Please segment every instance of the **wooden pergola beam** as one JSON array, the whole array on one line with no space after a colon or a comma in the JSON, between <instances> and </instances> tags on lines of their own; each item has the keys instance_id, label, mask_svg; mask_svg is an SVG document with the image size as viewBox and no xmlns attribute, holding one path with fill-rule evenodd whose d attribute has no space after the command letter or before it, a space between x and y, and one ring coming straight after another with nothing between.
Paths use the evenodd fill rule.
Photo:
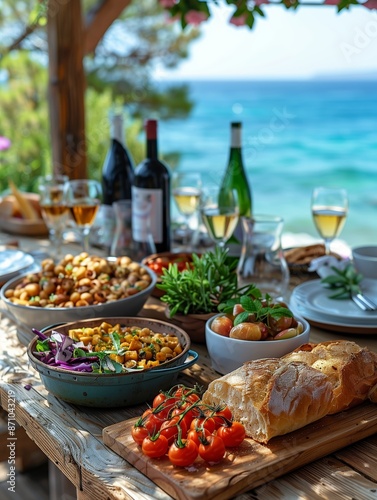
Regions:
<instances>
[{"instance_id":1,"label":"wooden pergola beam","mask_svg":"<svg viewBox=\"0 0 377 500\"><path fill-rule=\"evenodd\" d=\"M53 164L53 172L66 174L71 178L87 178L86 161L85 118L84 102L85 80L83 65L83 39L81 1L73 0L59 3L58 8L53 0L48 2L48 21L47 25L48 37L49 67L49 84L48 95Z\"/></svg>"},{"instance_id":2,"label":"wooden pergola beam","mask_svg":"<svg viewBox=\"0 0 377 500\"><path fill-rule=\"evenodd\" d=\"M53 0L48 1L48 21L47 26L49 62L49 83L48 87L50 124L53 166L53 172L68 175L70 179L88 178L87 163L85 125L85 93L86 83L83 62L84 55L92 52L106 31L113 22L129 4L132 0L102 0L92 9L84 26L82 16L82 7L81 0L67 0L58 4Z\"/></svg>"}]
</instances>

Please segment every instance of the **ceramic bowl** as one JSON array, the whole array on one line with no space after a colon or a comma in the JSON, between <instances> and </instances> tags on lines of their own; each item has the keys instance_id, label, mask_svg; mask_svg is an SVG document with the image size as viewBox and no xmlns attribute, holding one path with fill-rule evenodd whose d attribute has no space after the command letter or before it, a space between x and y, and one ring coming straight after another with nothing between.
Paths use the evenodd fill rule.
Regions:
<instances>
[{"instance_id":1,"label":"ceramic bowl","mask_svg":"<svg viewBox=\"0 0 377 500\"><path fill-rule=\"evenodd\" d=\"M369 245L371 246L362 246L356 247L352 249L352 254L354 265L357 271L364 275L365 278L377 279L377 246Z\"/></svg>"},{"instance_id":2,"label":"ceramic bowl","mask_svg":"<svg viewBox=\"0 0 377 500\"><path fill-rule=\"evenodd\" d=\"M22 217L14 215L15 207L15 199L13 195L4 196L0 203L0 229L8 233L19 235L32 236L44 236L48 235L48 230L40 212L39 199L39 195L32 193L23 193L24 197L28 199L33 205L35 209L39 212L40 218L36 220L31 220L23 219Z\"/></svg>"},{"instance_id":3,"label":"ceramic bowl","mask_svg":"<svg viewBox=\"0 0 377 500\"><path fill-rule=\"evenodd\" d=\"M78 307L70 307L66 308L62 307L46 308L21 305L14 303L5 296L8 289L13 289L17 284L21 282L25 274L9 281L0 289L0 297L7 309L9 314L17 324L17 332L19 340L22 344L27 345L34 336L32 332L32 327L40 330L51 325L65 323L93 318L104 317L110 318L116 316L134 316L138 314L151 294L155 286L157 277L147 266L143 266L151 277L151 282L148 287L131 296L117 300L94 305Z\"/></svg>"},{"instance_id":4,"label":"ceramic bowl","mask_svg":"<svg viewBox=\"0 0 377 500\"><path fill-rule=\"evenodd\" d=\"M161 390L168 389L173 386L180 372L194 364L198 358L197 353L190 350L190 339L187 333L173 325L159 320L137 317L115 317L111 318L99 318L65 324L46 329L42 332L48 336L52 330L67 334L70 329L96 326L105 321L126 326L136 326L149 328L155 332L171 334L178 337L183 348L183 352L172 360L157 367L145 371L116 374L102 374L70 371L56 367L50 366L42 362L33 355L38 337L34 338L28 345L27 353L33 367L37 370L46 389L55 396L70 403L90 407L125 407L150 401Z\"/></svg>"},{"instance_id":5,"label":"ceramic bowl","mask_svg":"<svg viewBox=\"0 0 377 500\"><path fill-rule=\"evenodd\" d=\"M280 357L292 351L301 345L307 343L309 340L310 324L304 319L296 315L295 318L303 324L304 330L300 335L288 339L267 341L253 341L236 339L220 335L211 329L211 323L216 317L224 315L221 312L206 322L206 344L213 368L218 372L222 374L226 374L238 368L244 363L248 361L264 358Z\"/></svg>"}]
</instances>

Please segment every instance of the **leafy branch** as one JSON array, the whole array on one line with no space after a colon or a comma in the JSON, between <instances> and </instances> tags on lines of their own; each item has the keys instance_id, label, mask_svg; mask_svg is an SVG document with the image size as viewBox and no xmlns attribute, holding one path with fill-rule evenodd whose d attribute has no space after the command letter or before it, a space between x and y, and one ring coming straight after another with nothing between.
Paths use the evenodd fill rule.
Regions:
<instances>
[{"instance_id":1,"label":"leafy branch","mask_svg":"<svg viewBox=\"0 0 377 500\"><path fill-rule=\"evenodd\" d=\"M177 313L186 314L192 314L217 312L218 305L234 297L252 293L255 289L255 285L249 285L239 288L236 271L237 261L228 258L228 250L217 248L212 252L207 252L201 256L192 254L192 264L180 272L176 263L170 264L168 269L164 269L161 278L161 283L156 286L165 292L160 300L168 304L171 318Z\"/></svg>"},{"instance_id":2,"label":"leafy branch","mask_svg":"<svg viewBox=\"0 0 377 500\"><path fill-rule=\"evenodd\" d=\"M333 266L330 268L335 272L333 274L321 279L321 283L328 286L326 288L337 290L336 292L329 296L329 298L336 299L349 299L353 294L361 292L360 283L364 277L356 271L352 264L348 264L343 270L341 270Z\"/></svg>"}]
</instances>

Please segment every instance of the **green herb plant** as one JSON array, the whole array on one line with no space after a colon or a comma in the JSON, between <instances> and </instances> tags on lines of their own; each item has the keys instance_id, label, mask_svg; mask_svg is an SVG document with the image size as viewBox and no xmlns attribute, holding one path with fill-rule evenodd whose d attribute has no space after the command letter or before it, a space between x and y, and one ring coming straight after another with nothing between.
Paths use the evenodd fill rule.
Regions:
<instances>
[{"instance_id":1,"label":"green herb plant","mask_svg":"<svg viewBox=\"0 0 377 500\"><path fill-rule=\"evenodd\" d=\"M163 270L160 283L156 286L166 293L160 299L169 306L170 318L178 313L183 315L192 314L203 314L217 312L219 304L223 303L232 298L250 294L257 288L252 284L238 288L238 281L236 271L237 261L228 257L228 249L217 248L213 251L209 251L200 256L193 254L191 263L183 271L179 271L177 264L171 263L168 268Z\"/></svg>"},{"instance_id":2,"label":"green herb plant","mask_svg":"<svg viewBox=\"0 0 377 500\"><path fill-rule=\"evenodd\" d=\"M349 299L354 294L361 292L360 283L364 276L357 272L352 264L348 264L345 268L341 270L333 266L330 268L335 272L333 274L321 279L321 283L325 285L327 288L336 290L337 291L328 297L332 299Z\"/></svg>"}]
</instances>

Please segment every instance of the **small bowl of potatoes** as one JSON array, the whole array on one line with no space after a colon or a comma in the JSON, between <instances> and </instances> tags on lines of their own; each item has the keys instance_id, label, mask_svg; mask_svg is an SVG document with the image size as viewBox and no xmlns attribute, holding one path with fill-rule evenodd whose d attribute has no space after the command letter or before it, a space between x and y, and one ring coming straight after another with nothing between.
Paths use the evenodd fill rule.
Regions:
<instances>
[{"instance_id":1,"label":"small bowl of potatoes","mask_svg":"<svg viewBox=\"0 0 377 500\"><path fill-rule=\"evenodd\" d=\"M257 321L250 315L245 317L245 313L241 311L245 320L237 323L236 318L237 314L231 314L221 313L217 314L207 321L205 331L206 344L213 369L222 374L226 374L240 367L243 363L253 360L264 358L274 358L283 356L309 341L310 325L305 319L296 315L275 319L268 317L263 321Z\"/></svg>"}]
</instances>

